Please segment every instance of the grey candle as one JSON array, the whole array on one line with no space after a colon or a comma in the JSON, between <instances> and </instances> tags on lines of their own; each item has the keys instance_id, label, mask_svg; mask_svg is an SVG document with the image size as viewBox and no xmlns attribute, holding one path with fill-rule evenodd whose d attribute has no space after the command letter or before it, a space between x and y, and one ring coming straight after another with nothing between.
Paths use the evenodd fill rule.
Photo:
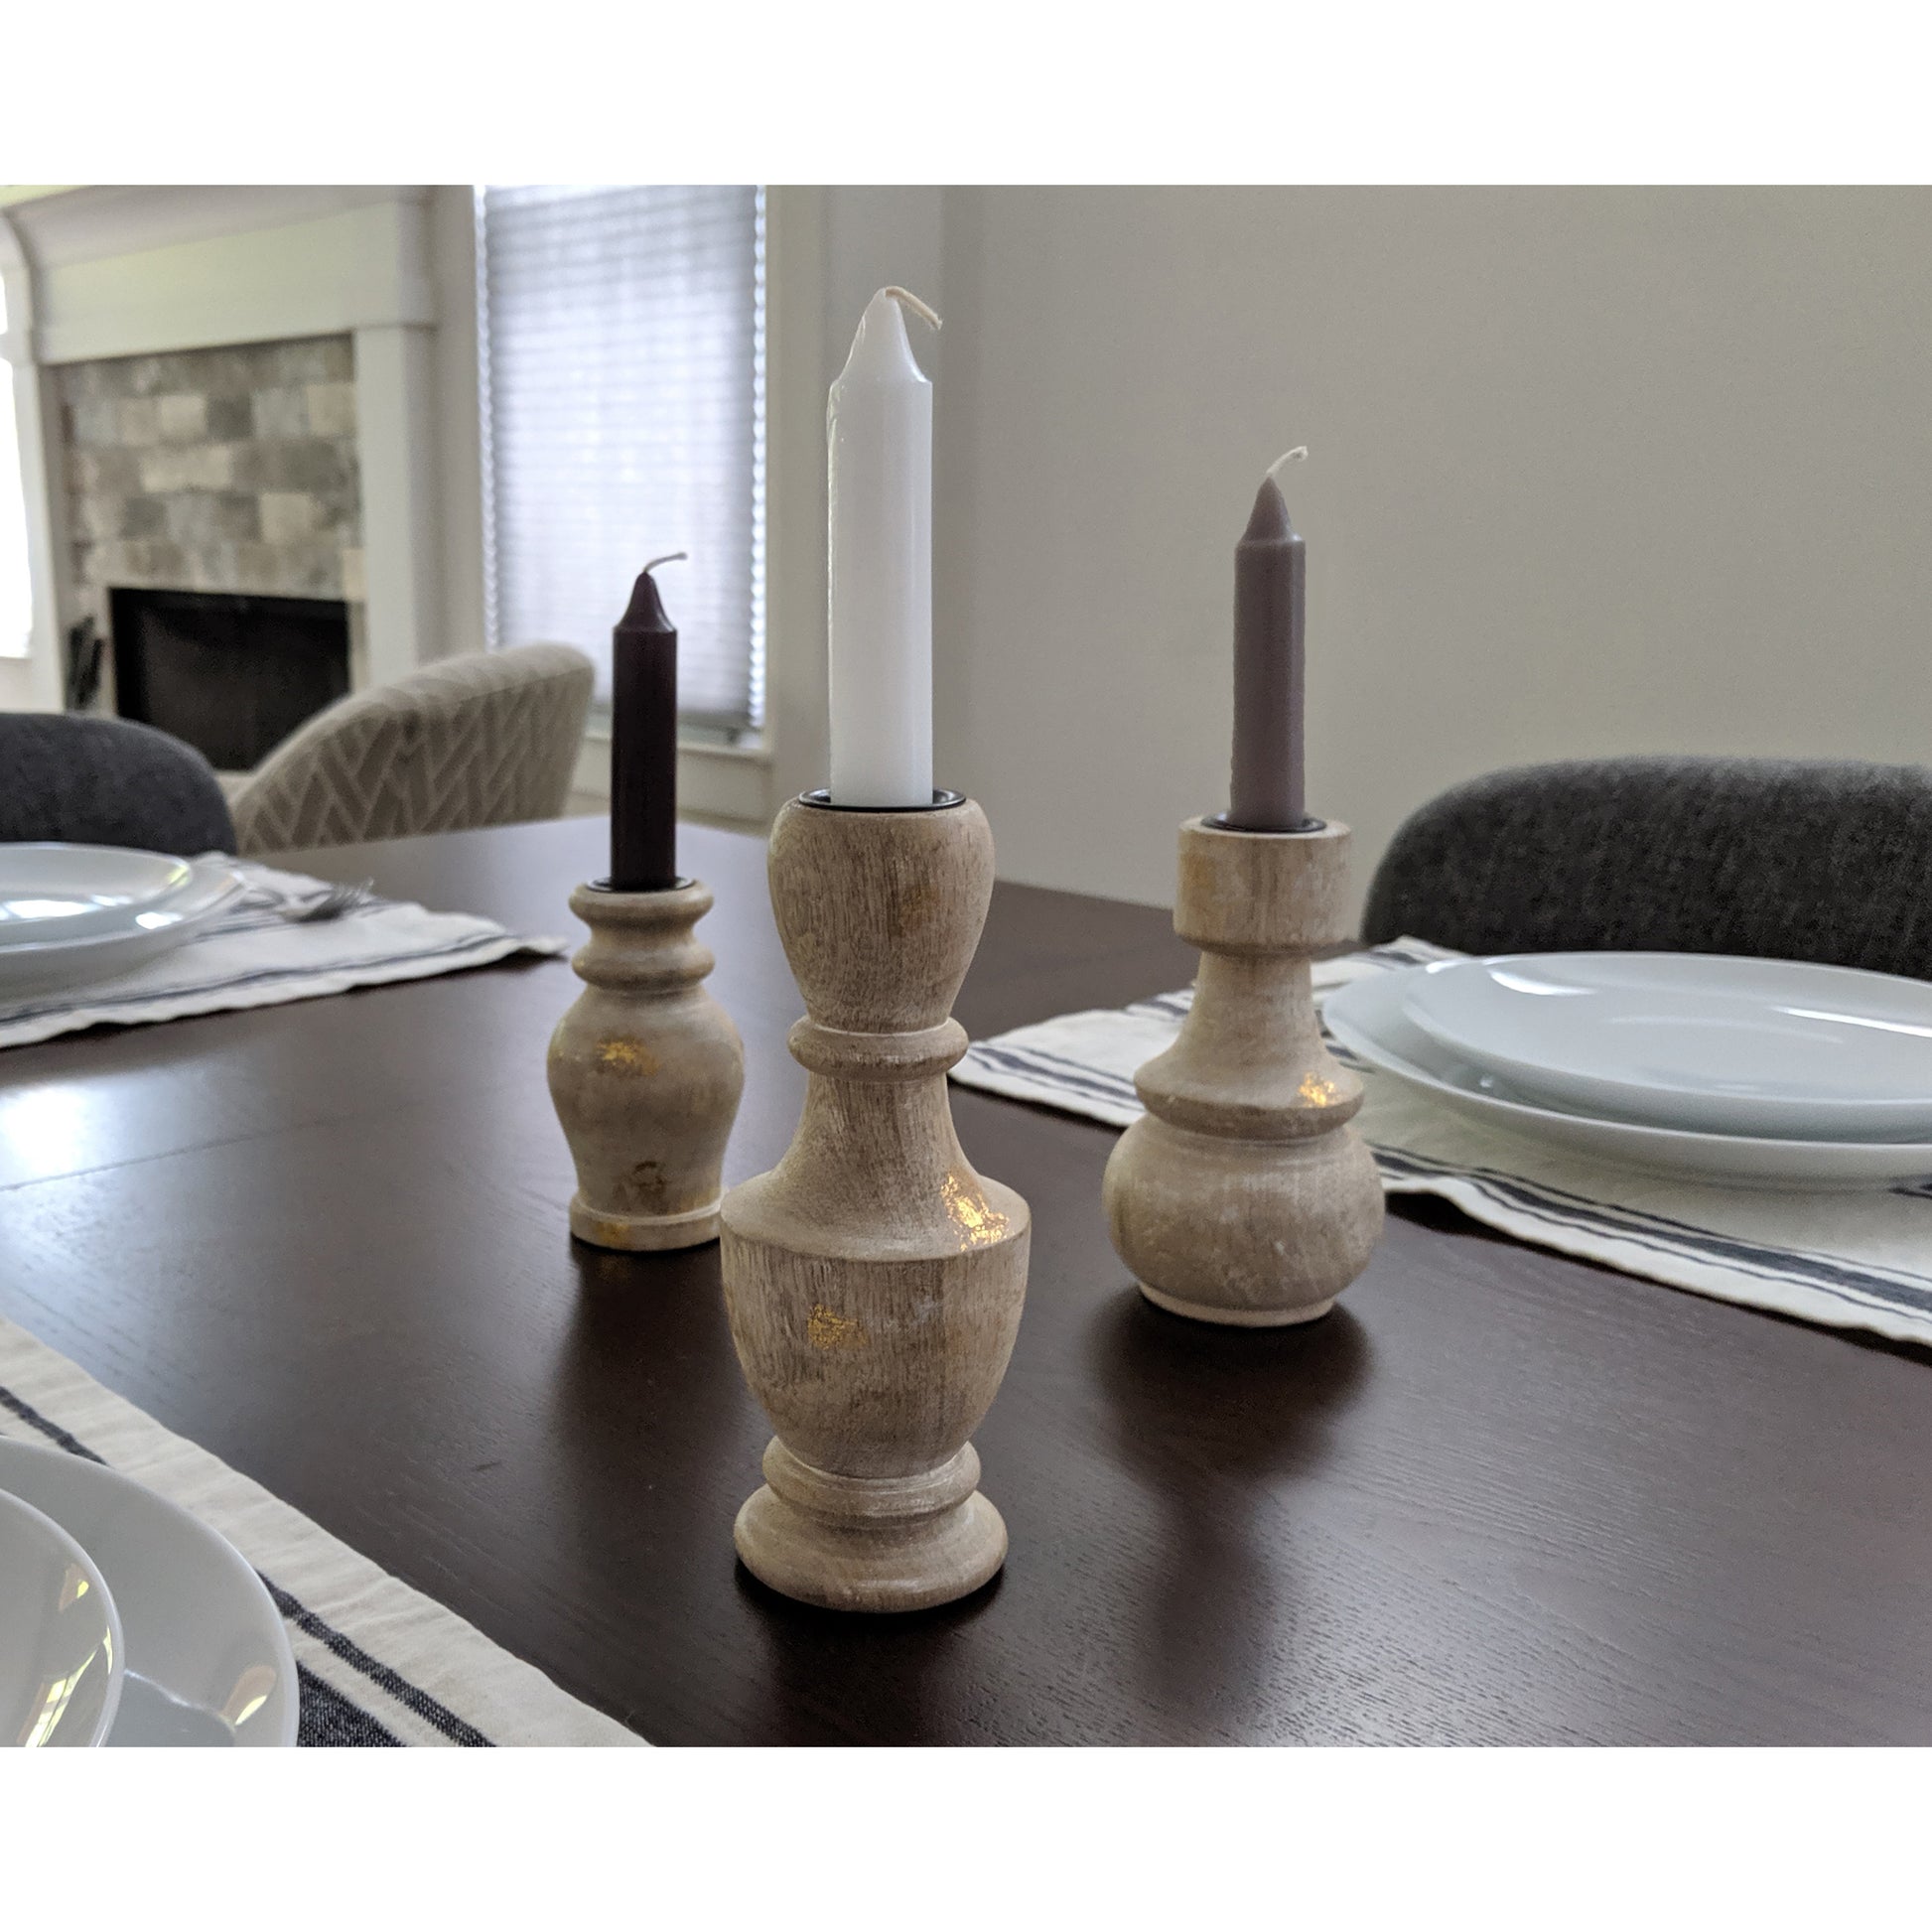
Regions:
<instances>
[{"instance_id":1,"label":"grey candle","mask_svg":"<svg viewBox=\"0 0 1932 1932\"><path fill-rule=\"evenodd\" d=\"M1235 551L1235 673L1232 777L1227 825L1234 829L1268 832L1296 832L1305 824L1305 545L1292 528L1285 500L1271 474L1260 485L1248 526Z\"/></svg>"}]
</instances>

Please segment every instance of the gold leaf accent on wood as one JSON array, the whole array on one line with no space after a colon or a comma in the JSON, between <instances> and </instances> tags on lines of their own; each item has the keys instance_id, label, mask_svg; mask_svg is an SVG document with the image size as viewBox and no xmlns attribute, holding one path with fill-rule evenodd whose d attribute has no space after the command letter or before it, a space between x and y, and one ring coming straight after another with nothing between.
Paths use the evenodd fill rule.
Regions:
<instances>
[{"instance_id":1,"label":"gold leaf accent on wood","mask_svg":"<svg viewBox=\"0 0 1932 1932\"><path fill-rule=\"evenodd\" d=\"M807 1338L814 1348L824 1350L861 1348L865 1345L866 1337L862 1324L855 1318L844 1316L822 1304L814 1304L809 1313L807 1323Z\"/></svg>"},{"instance_id":2,"label":"gold leaf accent on wood","mask_svg":"<svg viewBox=\"0 0 1932 1932\"><path fill-rule=\"evenodd\" d=\"M942 1184L941 1193L947 1215L959 1231L962 1250L994 1245L1006 1238L1009 1226L1008 1217L991 1206L977 1187L969 1191L961 1185L958 1176L949 1174Z\"/></svg>"},{"instance_id":3,"label":"gold leaf accent on wood","mask_svg":"<svg viewBox=\"0 0 1932 1932\"><path fill-rule=\"evenodd\" d=\"M622 1038L606 1040L599 1046L599 1057L607 1066L618 1066L644 1076L658 1070L659 1062L655 1054L639 1040Z\"/></svg>"}]
</instances>

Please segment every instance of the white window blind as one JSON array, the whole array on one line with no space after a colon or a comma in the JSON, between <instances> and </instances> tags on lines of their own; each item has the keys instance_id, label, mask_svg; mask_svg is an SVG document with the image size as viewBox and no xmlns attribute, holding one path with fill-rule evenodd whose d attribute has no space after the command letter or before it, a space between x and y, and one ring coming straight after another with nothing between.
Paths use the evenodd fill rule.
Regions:
<instances>
[{"instance_id":1,"label":"white window blind","mask_svg":"<svg viewBox=\"0 0 1932 1932\"><path fill-rule=\"evenodd\" d=\"M641 565L665 552L688 551L690 561L665 567L659 585L680 636L680 714L686 722L740 733L762 724L764 598L763 191L755 187L489 186L478 190L480 345L483 454L486 621L491 645L560 640L588 651L599 665L599 698L609 698L611 633Z\"/></svg>"}]
</instances>

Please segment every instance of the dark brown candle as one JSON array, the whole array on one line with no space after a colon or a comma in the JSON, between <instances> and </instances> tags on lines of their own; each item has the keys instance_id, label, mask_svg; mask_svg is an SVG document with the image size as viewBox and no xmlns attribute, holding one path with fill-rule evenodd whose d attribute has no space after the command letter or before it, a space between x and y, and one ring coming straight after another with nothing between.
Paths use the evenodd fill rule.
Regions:
<instances>
[{"instance_id":1,"label":"dark brown candle","mask_svg":"<svg viewBox=\"0 0 1932 1932\"><path fill-rule=\"evenodd\" d=\"M614 631L611 814L611 889L621 892L666 891L677 883L675 841L677 714L676 631L665 612L652 574L653 564L637 576L629 604Z\"/></svg>"},{"instance_id":2,"label":"dark brown candle","mask_svg":"<svg viewBox=\"0 0 1932 1932\"><path fill-rule=\"evenodd\" d=\"M1262 481L1246 530L1235 551L1235 686L1231 795L1225 823L1236 830L1297 832L1306 822L1304 718L1306 551L1303 541L1292 528L1284 496L1271 476Z\"/></svg>"}]
</instances>

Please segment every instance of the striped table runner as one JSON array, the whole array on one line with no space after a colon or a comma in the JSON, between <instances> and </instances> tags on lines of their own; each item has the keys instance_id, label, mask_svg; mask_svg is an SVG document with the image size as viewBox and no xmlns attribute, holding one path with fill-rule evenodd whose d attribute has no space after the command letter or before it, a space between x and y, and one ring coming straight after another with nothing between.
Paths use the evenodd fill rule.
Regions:
<instances>
[{"instance_id":1,"label":"striped table runner","mask_svg":"<svg viewBox=\"0 0 1932 1932\"><path fill-rule=\"evenodd\" d=\"M0 1436L51 1446L103 1462L167 1497L227 1538L258 1571L283 1616L298 1665L300 1745L454 1746L520 1745L640 1745L643 1739L563 1692L539 1671L511 1656L463 1619L381 1570L212 1455L167 1430L13 1323L0 1318Z\"/></svg>"},{"instance_id":2,"label":"striped table runner","mask_svg":"<svg viewBox=\"0 0 1932 1932\"><path fill-rule=\"evenodd\" d=\"M135 1025L223 1011L296 1002L368 986L447 973L489 963L520 951L554 955L568 948L564 938L512 934L493 921L468 914L432 912L417 904L374 897L341 918L294 924L282 914L326 890L325 882L247 862L235 863L249 890L232 909L192 940L114 980L0 1002L0 1048L31 1043L94 1025Z\"/></svg>"},{"instance_id":3,"label":"striped table runner","mask_svg":"<svg viewBox=\"0 0 1932 1932\"><path fill-rule=\"evenodd\" d=\"M1497 1132L1357 1061L1328 1042L1361 1076L1367 1093L1357 1125L1375 1153L1388 1193L1430 1192L1452 1201L1470 1217L1528 1243L1597 1262L1620 1272L1828 1326L1867 1330L1893 1339L1932 1344L1932 1183L1857 1194L1744 1190L1612 1170ZM1122 1009L1071 1014L974 1043L952 1074L962 1084L1124 1127L1141 1115L1133 1071L1172 1043L1192 997L1187 989ZM1314 965L1316 997L1357 976L1458 956L1413 939Z\"/></svg>"}]
</instances>

